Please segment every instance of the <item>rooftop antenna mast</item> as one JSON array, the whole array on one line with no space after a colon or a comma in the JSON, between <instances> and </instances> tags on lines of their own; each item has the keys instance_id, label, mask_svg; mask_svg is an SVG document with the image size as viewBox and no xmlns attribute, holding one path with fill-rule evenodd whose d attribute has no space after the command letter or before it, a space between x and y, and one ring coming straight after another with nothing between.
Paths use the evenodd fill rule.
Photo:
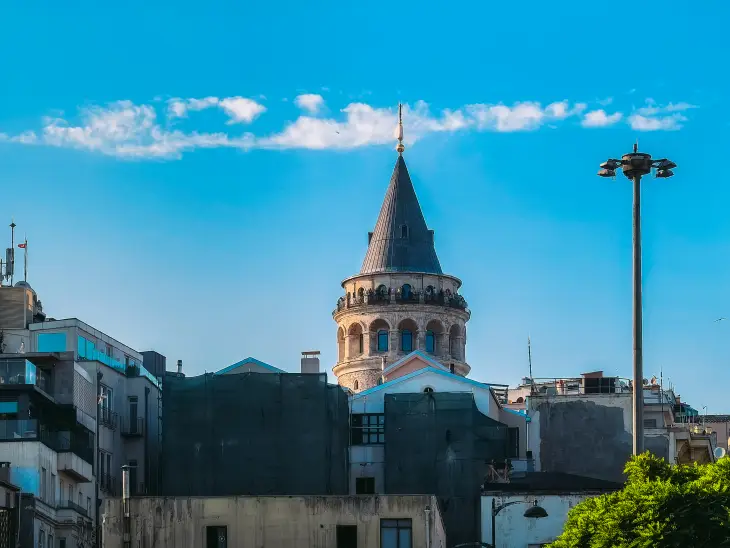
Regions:
<instances>
[{"instance_id":1,"label":"rooftop antenna mast","mask_svg":"<svg viewBox=\"0 0 730 548\"><path fill-rule=\"evenodd\" d=\"M10 279L10 286L13 286L14 268L14 250L15 246L14 241L14 230L17 225L14 223L14 219L11 219L11 224L9 225L11 229L11 247L6 250L6 278L9 277Z\"/></svg>"},{"instance_id":2,"label":"rooftop antenna mast","mask_svg":"<svg viewBox=\"0 0 730 548\"><path fill-rule=\"evenodd\" d=\"M528 363L529 367L530 389L530 393L533 394L534 392L534 385L532 369L531 352L531 340L529 334L528 336Z\"/></svg>"}]
</instances>

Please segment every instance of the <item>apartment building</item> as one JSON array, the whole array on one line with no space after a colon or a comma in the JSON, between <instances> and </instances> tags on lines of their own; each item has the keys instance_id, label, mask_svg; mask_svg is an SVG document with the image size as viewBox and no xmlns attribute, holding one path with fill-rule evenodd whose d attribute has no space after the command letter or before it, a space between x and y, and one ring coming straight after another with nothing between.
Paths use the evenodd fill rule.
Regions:
<instances>
[{"instance_id":1,"label":"apartment building","mask_svg":"<svg viewBox=\"0 0 730 548\"><path fill-rule=\"evenodd\" d=\"M24 509L32 508L34 528L20 528L30 546L46 548L68 548L96 545L101 518L97 511L103 499L121 496L121 466L131 466L131 491L135 494L155 493L158 485L161 436L161 380L164 375L165 357L155 352L139 352L78 319L47 319L35 292L27 282L19 282L13 286L0 286L0 355L0 461L9 463L11 480L24 492Z\"/></svg>"}]
</instances>

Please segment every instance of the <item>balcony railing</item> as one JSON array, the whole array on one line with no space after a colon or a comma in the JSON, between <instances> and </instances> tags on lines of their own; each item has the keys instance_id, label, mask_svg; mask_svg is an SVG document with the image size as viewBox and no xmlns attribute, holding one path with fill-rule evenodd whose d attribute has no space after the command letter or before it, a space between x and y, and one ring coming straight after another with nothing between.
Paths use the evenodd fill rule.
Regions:
<instances>
[{"instance_id":1,"label":"balcony railing","mask_svg":"<svg viewBox=\"0 0 730 548\"><path fill-rule=\"evenodd\" d=\"M93 442L89 437L80 435L76 433L67 431L48 431L45 427L41 427L38 439L43 443L58 453L71 452L78 456L88 463L93 465L94 459L94 451Z\"/></svg>"},{"instance_id":2,"label":"balcony railing","mask_svg":"<svg viewBox=\"0 0 730 548\"><path fill-rule=\"evenodd\" d=\"M131 437L142 436L144 433L144 422L143 418L139 417L133 418L127 417L123 417L122 423L121 434L124 436Z\"/></svg>"},{"instance_id":3,"label":"balcony railing","mask_svg":"<svg viewBox=\"0 0 730 548\"><path fill-rule=\"evenodd\" d=\"M121 486L118 478L109 474L102 474L99 479L99 486L102 491L112 496L121 496Z\"/></svg>"},{"instance_id":4,"label":"balcony railing","mask_svg":"<svg viewBox=\"0 0 730 548\"><path fill-rule=\"evenodd\" d=\"M23 439L33 440L38 438L38 421L35 419L27 419L25 420L0 420L0 441L5 441Z\"/></svg>"},{"instance_id":5,"label":"balcony railing","mask_svg":"<svg viewBox=\"0 0 730 548\"><path fill-rule=\"evenodd\" d=\"M60 503L59 507L73 510L78 513L85 517L89 517L89 514L86 508L70 500L65 500Z\"/></svg>"},{"instance_id":6,"label":"balcony railing","mask_svg":"<svg viewBox=\"0 0 730 548\"><path fill-rule=\"evenodd\" d=\"M399 304L417 304L421 303L436 306L442 306L454 308L467 311L469 306L463 296L442 291L434 292L413 290L404 294L399 288L395 293L395 302ZM390 304L391 300L390 292L375 292L370 290L365 293L340 297L337 302L335 313L344 310L370 305L380 306Z\"/></svg>"},{"instance_id":7,"label":"balcony railing","mask_svg":"<svg viewBox=\"0 0 730 548\"><path fill-rule=\"evenodd\" d=\"M112 430L116 430L118 423L118 414L112 411L108 408L100 406L99 409L99 421L101 425L106 427Z\"/></svg>"}]
</instances>

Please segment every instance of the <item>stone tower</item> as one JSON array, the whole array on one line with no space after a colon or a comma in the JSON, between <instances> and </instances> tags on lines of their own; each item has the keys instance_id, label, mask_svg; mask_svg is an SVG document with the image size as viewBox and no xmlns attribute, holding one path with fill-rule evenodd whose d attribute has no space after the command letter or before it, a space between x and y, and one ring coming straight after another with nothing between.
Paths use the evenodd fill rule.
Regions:
<instances>
[{"instance_id":1,"label":"stone tower","mask_svg":"<svg viewBox=\"0 0 730 548\"><path fill-rule=\"evenodd\" d=\"M384 368L415 350L423 351L458 375L466 376L470 370L465 358L466 324L470 317L466 302L458 292L462 282L458 278L443 273L434 246L434 232L428 229L403 157L403 129L399 108L398 157L374 231L368 234L368 248L360 272L342 281L345 294L339 298L333 316L337 324L338 359L333 371L339 384L357 392L373 387L380 383Z\"/></svg>"}]
</instances>

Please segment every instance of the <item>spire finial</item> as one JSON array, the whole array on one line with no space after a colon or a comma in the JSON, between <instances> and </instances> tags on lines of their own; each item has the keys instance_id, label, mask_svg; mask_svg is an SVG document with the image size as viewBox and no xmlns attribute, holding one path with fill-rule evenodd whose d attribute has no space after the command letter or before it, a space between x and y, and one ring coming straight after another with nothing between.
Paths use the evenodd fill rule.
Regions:
<instances>
[{"instance_id":1,"label":"spire finial","mask_svg":"<svg viewBox=\"0 0 730 548\"><path fill-rule=\"evenodd\" d=\"M398 145L395 147L400 156L406 148L403 144L403 134L402 111L402 105L403 104L399 103L398 108L398 116L399 120L398 124L397 133Z\"/></svg>"}]
</instances>

